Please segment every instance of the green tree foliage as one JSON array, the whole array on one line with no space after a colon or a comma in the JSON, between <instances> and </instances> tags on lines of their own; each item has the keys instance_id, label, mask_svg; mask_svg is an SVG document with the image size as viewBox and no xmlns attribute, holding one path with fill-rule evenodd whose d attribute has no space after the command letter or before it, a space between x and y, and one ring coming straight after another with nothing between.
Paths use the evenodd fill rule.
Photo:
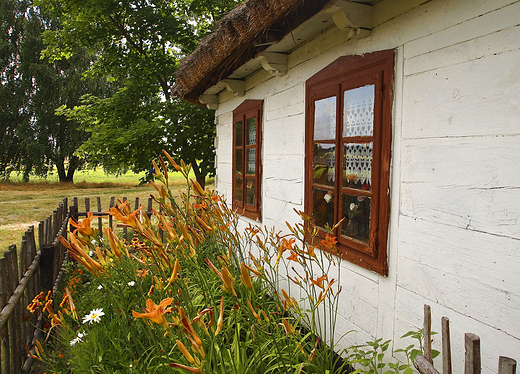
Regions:
<instances>
[{"instance_id":1,"label":"green tree foliage","mask_svg":"<svg viewBox=\"0 0 520 374\"><path fill-rule=\"evenodd\" d=\"M44 31L54 32L59 27L59 20L50 18L38 8L32 6L30 1L5 0L0 5L1 28L2 38L0 49L1 86L0 91L1 104L0 127L0 172L2 177L7 178L12 171L23 171L24 179L27 181L31 172L44 176L56 166L60 182L71 182L75 171L86 161L74 155L75 150L88 138L88 133L80 129L76 122L54 112L61 106L77 105L81 96L89 92L100 94L110 86L104 81L97 79L86 82L80 78L93 62L87 51L76 48L72 58L50 62L40 57L44 47L42 35Z\"/></svg>"},{"instance_id":2,"label":"green tree foliage","mask_svg":"<svg viewBox=\"0 0 520 374\"><path fill-rule=\"evenodd\" d=\"M130 0L124 1L106 0L36 0L37 4L47 10L62 23L60 29L45 32L47 47L44 54L53 61L74 56L74 48L78 46L88 49L99 57L89 70L89 77L101 76L120 83L121 87L114 95L104 98L94 95L84 96L81 106L63 108L59 113L80 122L93 136L79 149L96 161L102 163L107 170L116 171L129 168L136 172L151 169L151 164L145 160L153 159L165 148L173 157L190 162L200 184L204 185L205 176L214 172L213 164L214 154L213 140L214 128L212 112L204 108L182 102L171 97L170 91L179 59L195 47L198 39L210 30L214 22L221 14L235 5L235 0L211 1Z\"/></svg>"}]
</instances>

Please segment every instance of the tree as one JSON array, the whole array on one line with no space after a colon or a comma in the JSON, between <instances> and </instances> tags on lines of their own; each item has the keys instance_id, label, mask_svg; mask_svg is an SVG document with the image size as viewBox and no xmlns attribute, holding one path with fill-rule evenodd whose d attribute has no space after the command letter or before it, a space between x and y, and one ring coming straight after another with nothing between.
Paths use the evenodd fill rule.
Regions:
<instances>
[{"instance_id":1,"label":"tree","mask_svg":"<svg viewBox=\"0 0 520 374\"><path fill-rule=\"evenodd\" d=\"M6 0L1 5L0 12L3 19L1 31L3 35L0 58L2 73L2 85L0 93L3 102L0 138L2 153L0 164L3 178L7 178L13 170L23 170L24 180L28 180L31 171L43 177L56 166L60 182L72 182L74 173L86 161L74 155L75 150L88 138L88 133L81 129L75 121L55 113L60 106L77 105L81 97L88 92L100 94L110 86L104 81L99 79L87 81L83 80L82 76L92 63L92 56L84 49L76 48L74 54L70 59L57 60L50 62L41 58L41 52L44 48L42 34L46 30L51 31L56 30L59 25L59 20L50 18L37 7L32 7L31 1L16 1Z\"/></svg>"},{"instance_id":2,"label":"tree","mask_svg":"<svg viewBox=\"0 0 520 374\"><path fill-rule=\"evenodd\" d=\"M35 0L60 21L62 26L59 30L45 32L47 47L45 54L53 61L73 56L75 45L87 48L100 57L89 69L89 76L102 76L120 83L121 87L112 97L102 98L95 95L84 96L81 106L64 108L60 113L80 122L93 136L79 149L103 165L108 171L130 168L137 172L151 169L150 160L158 156L164 147L174 158L185 160L190 163L199 183L204 186L205 176L214 172L213 163L214 156L213 137L215 132L212 113L204 108L182 102L171 97L170 91L179 59L194 48L199 37L208 32L219 14L236 5L234 0L210 1L130 0L123 2L111 0Z\"/></svg>"}]
</instances>

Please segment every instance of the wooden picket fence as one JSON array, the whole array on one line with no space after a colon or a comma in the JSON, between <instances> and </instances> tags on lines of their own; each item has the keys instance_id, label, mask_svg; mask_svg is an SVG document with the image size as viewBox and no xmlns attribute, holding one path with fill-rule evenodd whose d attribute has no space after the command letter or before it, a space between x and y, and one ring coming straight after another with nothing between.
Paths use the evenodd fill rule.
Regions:
<instances>
[{"instance_id":1,"label":"wooden picket fence","mask_svg":"<svg viewBox=\"0 0 520 374\"><path fill-rule=\"evenodd\" d=\"M106 221L102 218L107 215L101 207L101 197L96 197L97 211L91 211L90 197L85 199L84 204L86 210L80 211L78 198L74 197L73 204L69 206L67 197L62 201L52 215L39 223L38 232L38 246L33 225L23 235L19 252L16 245L11 245L0 260L0 374L9 374L28 373L34 361L29 351L34 355L35 340L42 341L43 328L47 321L29 313L26 307L38 293L51 291L53 295L58 291L63 272L63 266L68 258L65 248L58 239L59 236L67 237L67 228L70 217L76 219L86 216L90 212L97 217L97 225L101 236L103 226L113 227L112 215ZM152 199L149 198L144 212L150 216L152 209ZM125 226L122 230L122 235L128 240L130 234ZM137 197L134 203L134 209L138 209L141 204ZM114 206L116 198L112 197L108 209Z\"/></svg>"},{"instance_id":2,"label":"wooden picket fence","mask_svg":"<svg viewBox=\"0 0 520 374\"><path fill-rule=\"evenodd\" d=\"M438 370L433 367L431 329L431 309L429 305L424 305L424 340L423 344L424 354L416 357L414 361L415 368L422 374L440 374ZM481 374L481 369L480 338L472 333L465 333L465 367L464 374ZM441 321L442 357L442 374L452 374L451 346L449 320L447 317L442 317ZM515 374L517 362L513 359L505 356L499 356L497 374Z\"/></svg>"}]
</instances>

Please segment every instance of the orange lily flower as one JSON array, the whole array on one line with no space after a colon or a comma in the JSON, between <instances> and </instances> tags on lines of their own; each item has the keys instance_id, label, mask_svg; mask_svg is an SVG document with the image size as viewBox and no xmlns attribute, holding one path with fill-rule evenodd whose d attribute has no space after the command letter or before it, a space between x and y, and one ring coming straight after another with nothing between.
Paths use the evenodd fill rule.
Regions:
<instances>
[{"instance_id":1,"label":"orange lily flower","mask_svg":"<svg viewBox=\"0 0 520 374\"><path fill-rule=\"evenodd\" d=\"M316 307L323 301L325 300L326 296L327 293L330 288L335 281L335 279L332 279L327 285L324 291L320 293L318 300L315 306Z\"/></svg>"},{"instance_id":2,"label":"orange lily flower","mask_svg":"<svg viewBox=\"0 0 520 374\"><path fill-rule=\"evenodd\" d=\"M295 332L295 328L289 324L285 318L282 318L282 323L279 325L282 325L284 328L286 332L286 336L293 335Z\"/></svg>"},{"instance_id":3,"label":"orange lily flower","mask_svg":"<svg viewBox=\"0 0 520 374\"><path fill-rule=\"evenodd\" d=\"M290 252L290 256L286 259L289 260L291 260L297 262L299 262L298 254L295 252L291 250Z\"/></svg>"},{"instance_id":4,"label":"orange lily flower","mask_svg":"<svg viewBox=\"0 0 520 374\"><path fill-rule=\"evenodd\" d=\"M337 238L328 234L326 234L326 238L325 239L321 241L321 244L328 249L331 250L333 246L337 243Z\"/></svg>"},{"instance_id":5,"label":"orange lily flower","mask_svg":"<svg viewBox=\"0 0 520 374\"><path fill-rule=\"evenodd\" d=\"M149 319L153 322L158 324L162 326L166 329L168 328L168 324L164 316L165 309L173 302L174 298L167 298L163 300L157 306L151 299L147 299L146 303L146 307L147 313L138 313L132 310L132 314L135 319L140 318L145 318Z\"/></svg>"},{"instance_id":6,"label":"orange lily flower","mask_svg":"<svg viewBox=\"0 0 520 374\"><path fill-rule=\"evenodd\" d=\"M169 366L173 368L176 368L185 370L191 373L203 373L199 368L189 367L181 364L175 363L170 363Z\"/></svg>"},{"instance_id":7,"label":"orange lily flower","mask_svg":"<svg viewBox=\"0 0 520 374\"><path fill-rule=\"evenodd\" d=\"M142 207L131 213L126 212L129 211L128 202L124 202L120 207L116 206L110 208L110 210L106 212L111 215L117 220L121 222L126 225L131 227L138 232L141 226L136 216L142 208Z\"/></svg>"},{"instance_id":8,"label":"orange lily flower","mask_svg":"<svg viewBox=\"0 0 520 374\"><path fill-rule=\"evenodd\" d=\"M215 337L223 328L223 321L224 303L224 298L222 295L221 299L220 308L219 318L217 324L217 329L215 333Z\"/></svg>"},{"instance_id":9,"label":"orange lily flower","mask_svg":"<svg viewBox=\"0 0 520 374\"><path fill-rule=\"evenodd\" d=\"M317 279L316 281L311 278L310 277L311 285L315 285L323 289L323 281L327 279L327 275L325 274Z\"/></svg>"},{"instance_id":10,"label":"orange lily flower","mask_svg":"<svg viewBox=\"0 0 520 374\"><path fill-rule=\"evenodd\" d=\"M124 245L122 241L116 235L111 228L103 228L103 231L109 242L109 246L113 253L115 255L121 260L122 253L121 249L123 249Z\"/></svg>"},{"instance_id":11,"label":"orange lily flower","mask_svg":"<svg viewBox=\"0 0 520 374\"><path fill-rule=\"evenodd\" d=\"M79 222L78 222L72 218L69 219L69 224L77 229L75 231L79 232L83 237L93 236L97 235L95 230L91 228L91 221L92 221L94 217L92 212L88 212L87 217Z\"/></svg>"},{"instance_id":12,"label":"orange lily flower","mask_svg":"<svg viewBox=\"0 0 520 374\"><path fill-rule=\"evenodd\" d=\"M245 264L243 262L240 264L241 270L241 277L240 277L243 283L246 287L252 291L254 291L253 285L247 268Z\"/></svg>"},{"instance_id":13,"label":"orange lily flower","mask_svg":"<svg viewBox=\"0 0 520 374\"><path fill-rule=\"evenodd\" d=\"M195 361L193 357L182 342L180 340L176 340L176 343L178 347L189 362L191 365L195 364Z\"/></svg>"}]
</instances>

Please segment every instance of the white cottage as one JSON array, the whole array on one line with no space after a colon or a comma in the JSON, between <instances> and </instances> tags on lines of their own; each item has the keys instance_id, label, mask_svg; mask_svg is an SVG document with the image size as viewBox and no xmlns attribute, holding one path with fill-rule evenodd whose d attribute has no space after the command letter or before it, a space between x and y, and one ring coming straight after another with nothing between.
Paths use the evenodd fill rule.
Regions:
<instances>
[{"instance_id":1,"label":"white cottage","mask_svg":"<svg viewBox=\"0 0 520 374\"><path fill-rule=\"evenodd\" d=\"M498 355L520 358L520 0L249 0L228 14L194 52L182 61L173 94L216 110L216 188L238 211L245 220L285 229L285 221L299 221L294 209L309 213L322 228L344 219L334 232L340 252L343 293L340 308L339 334L356 329L346 337L348 343L361 343L379 337L396 340L408 330L422 326L423 303L432 305L433 330L440 331L440 316L450 317L454 372L463 372L464 333L473 332L481 337L483 373L496 372Z\"/></svg>"}]
</instances>

